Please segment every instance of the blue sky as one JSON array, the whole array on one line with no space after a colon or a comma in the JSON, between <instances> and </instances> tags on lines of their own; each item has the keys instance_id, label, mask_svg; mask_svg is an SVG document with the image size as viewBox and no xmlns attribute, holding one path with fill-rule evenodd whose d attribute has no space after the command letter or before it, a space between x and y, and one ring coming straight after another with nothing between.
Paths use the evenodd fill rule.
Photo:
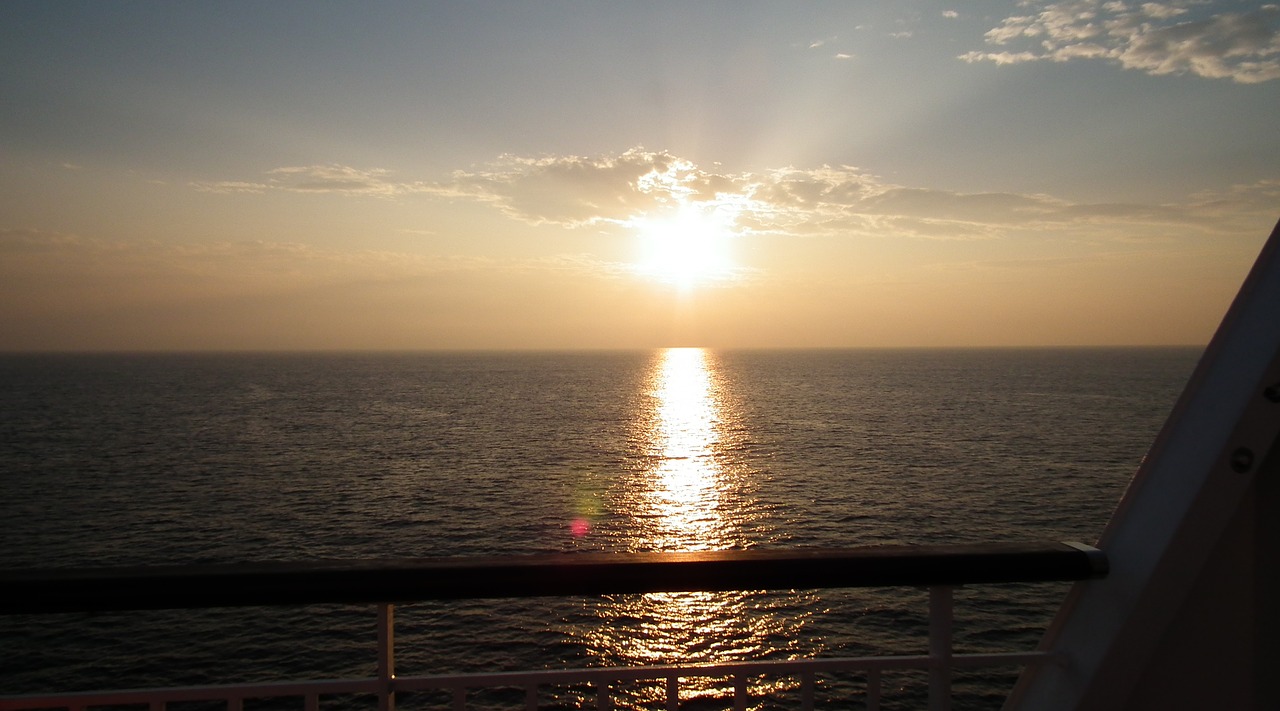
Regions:
<instances>
[{"instance_id":1,"label":"blue sky","mask_svg":"<svg viewBox=\"0 0 1280 711\"><path fill-rule=\"evenodd\" d=\"M1261 3L543 3L20 3L0 5L0 146L0 349L600 348L699 345L730 347L1205 343L1280 211L1280 7Z\"/></svg>"}]
</instances>

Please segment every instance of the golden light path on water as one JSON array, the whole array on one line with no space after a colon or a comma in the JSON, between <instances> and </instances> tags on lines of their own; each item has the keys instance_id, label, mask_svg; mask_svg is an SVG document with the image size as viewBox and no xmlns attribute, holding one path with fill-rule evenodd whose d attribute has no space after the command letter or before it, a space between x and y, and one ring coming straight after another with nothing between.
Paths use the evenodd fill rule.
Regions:
<instances>
[{"instance_id":1,"label":"golden light path on water","mask_svg":"<svg viewBox=\"0 0 1280 711\"><path fill-rule=\"evenodd\" d=\"M651 490L647 492L649 513L654 524L645 546L660 550L703 550L721 548L734 542L722 519L720 503L721 486L730 485L716 460L714 448L719 438L720 410L704 350L683 348L666 350L654 380L658 403L652 441L653 449L660 452Z\"/></svg>"},{"instance_id":2,"label":"golden light path on water","mask_svg":"<svg viewBox=\"0 0 1280 711\"><path fill-rule=\"evenodd\" d=\"M676 348L658 353L648 378L649 406L637 416L635 435L646 451L645 465L635 472L622 493L620 506L630 511L629 549L651 551L712 550L749 546L747 526L756 515L751 506L750 475L745 464L726 454L736 415L726 402L723 383L710 353L697 348ZM773 610L789 604L763 601L752 592L702 593L697 592L615 596L603 601L597 613L602 620L589 641L600 663L634 665L722 662L794 655L802 620ZM726 698L733 692L728 680L691 678L681 681L681 698ZM627 690L632 707L649 707L664 698L664 690L655 685ZM768 679L752 693L768 693L793 684L789 679Z\"/></svg>"}]
</instances>

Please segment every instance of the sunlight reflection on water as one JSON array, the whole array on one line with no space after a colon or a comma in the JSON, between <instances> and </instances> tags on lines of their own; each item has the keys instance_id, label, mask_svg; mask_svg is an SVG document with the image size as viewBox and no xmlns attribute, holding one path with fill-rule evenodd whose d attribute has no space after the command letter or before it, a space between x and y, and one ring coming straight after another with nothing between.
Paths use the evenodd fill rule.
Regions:
<instances>
[{"instance_id":1,"label":"sunlight reflection on water","mask_svg":"<svg viewBox=\"0 0 1280 711\"><path fill-rule=\"evenodd\" d=\"M631 550L683 551L740 548L752 543L745 526L754 518L749 470L724 453L735 415L723 397L724 384L711 355L699 348L672 348L657 354L648 379L649 405L636 417L636 437L645 444L647 466L629 481L621 497L634 526L627 544ZM603 623L591 631L588 642L601 664L710 663L761 658L765 654L791 656L804 620L774 611L782 598L744 591L724 593L663 593L611 597L600 602L597 614ZM681 698L725 698L733 692L728 680L686 679L681 684ZM665 692L657 686L621 690L637 707L660 701ZM767 693L790 683L784 679L764 682L772 688L752 690Z\"/></svg>"},{"instance_id":2,"label":"sunlight reflection on water","mask_svg":"<svg viewBox=\"0 0 1280 711\"><path fill-rule=\"evenodd\" d=\"M732 485L723 474L715 455L715 447L719 440L720 406L706 354L700 349L683 348L665 350L653 376L657 405L650 431L650 445L658 466L651 474L652 487L643 492L646 513L653 522L646 540L635 541L643 547L660 550L703 550L723 548L737 543L721 512L722 494L733 496L721 489Z\"/></svg>"},{"instance_id":3,"label":"sunlight reflection on water","mask_svg":"<svg viewBox=\"0 0 1280 711\"><path fill-rule=\"evenodd\" d=\"M1199 348L507 354L10 354L1 359L0 520L10 521L0 553L4 567L124 566L312 558L337 559L594 551L964 542L1027 537L1094 541L1201 353ZM404 674L920 652L925 648L922 591L876 589L673 594L423 603L398 608L398 665ZM362 676L370 671L368 611L320 613L309 607L262 616L257 609L49 617L34 624L14 616L0 630L0 669L9 693ZM1055 587L987 586L958 593L957 646L980 652L1033 648L1065 590ZM701 686L686 678L681 695L688 708L732 708L725 684ZM984 676L956 696L966 708L987 708L1012 679ZM830 708L847 708L863 691L861 679L833 678L818 690ZM619 690L615 709L664 708L656 688ZM799 707L797 689L785 689L763 702L753 680L751 709L773 711ZM555 708L594 708L594 689L574 685ZM894 708L915 708L924 691L907 686ZM514 708L506 700L469 708Z\"/></svg>"}]
</instances>

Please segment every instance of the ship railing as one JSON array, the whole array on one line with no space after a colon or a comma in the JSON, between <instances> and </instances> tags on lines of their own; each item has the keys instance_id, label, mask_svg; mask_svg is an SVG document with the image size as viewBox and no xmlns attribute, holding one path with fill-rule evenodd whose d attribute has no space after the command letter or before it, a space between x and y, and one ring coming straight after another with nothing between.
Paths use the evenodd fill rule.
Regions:
<instances>
[{"instance_id":1,"label":"ship railing","mask_svg":"<svg viewBox=\"0 0 1280 711\"><path fill-rule=\"evenodd\" d=\"M928 703L931 711L949 710L953 669L1067 662L1043 651L959 654L953 651L953 591L958 586L1026 582L1073 581L1105 576L1108 566L1103 552L1079 543L1036 542L917 546L873 546L833 549L808 548L646 553L593 553L359 561L287 562L88 569L0 570L0 615L335 603L377 605L377 671L375 677L105 691L0 696L0 711L64 708L77 711L106 706L144 705L151 711L164 711L170 703L198 701L222 701L228 711L243 711L245 700L300 696L306 711L318 711L321 697L348 695L376 696L380 711L393 711L397 694L441 689L450 694L454 711L466 710L469 689L522 687L526 709L538 709L539 687L584 684L594 686L596 709L613 709L613 685L653 680L665 686L665 708L678 710L682 680L700 678L731 680L735 710L748 708L751 677L799 677L801 708L813 709L817 674L852 671L866 676L865 705L872 711L879 708L881 673L892 670L920 670L929 673ZM396 602L673 592L783 590L905 586L929 590L928 654L842 657L414 676L396 676L394 620Z\"/></svg>"}]
</instances>

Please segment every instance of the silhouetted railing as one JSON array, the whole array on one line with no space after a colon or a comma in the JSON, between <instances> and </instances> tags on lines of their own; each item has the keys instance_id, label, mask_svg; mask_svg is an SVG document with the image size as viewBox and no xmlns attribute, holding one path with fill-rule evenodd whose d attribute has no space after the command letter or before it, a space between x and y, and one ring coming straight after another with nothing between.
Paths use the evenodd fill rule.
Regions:
<instances>
[{"instance_id":1,"label":"silhouetted railing","mask_svg":"<svg viewBox=\"0 0 1280 711\"><path fill-rule=\"evenodd\" d=\"M224 699L230 711L239 711L245 698L302 696L309 711L318 707L320 694L377 694L382 709L392 709L395 693L437 688L453 690L455 710L465 708L466 689L488 686L525 686L528 709L537 709L537 686L587 681L596 685L598 708L610 708L609 681L665 678L668 709L678 706L680 677L711 676L734 678L735 708L746 708L746 676L763 674L800 675L804 708L812 708L814 673L836 669L868 672L868 706L876 708L880 670L906 668L930 670L930 709L949 708L951 668L1034 663L1046 659L1044 652L954 655L951 651L953 586L978 584L1078 580L1106 575L1106 557L1095 548L1073 543L1005 543L943 546L882 546L836 549L743 550L659 553L588 553L460 558L0 571L0 614L341 603L378 605L378 677L371 679L309 681L128 691L0 697L0 711L62 707L76 709L109 704L146 703L155 711L174 701ZM396 677L394 671L394 602L664 592L800 589L895 586L927 587L930 591L929 655L919 655L455 675Z\"/></svg>"}]
</instances>

